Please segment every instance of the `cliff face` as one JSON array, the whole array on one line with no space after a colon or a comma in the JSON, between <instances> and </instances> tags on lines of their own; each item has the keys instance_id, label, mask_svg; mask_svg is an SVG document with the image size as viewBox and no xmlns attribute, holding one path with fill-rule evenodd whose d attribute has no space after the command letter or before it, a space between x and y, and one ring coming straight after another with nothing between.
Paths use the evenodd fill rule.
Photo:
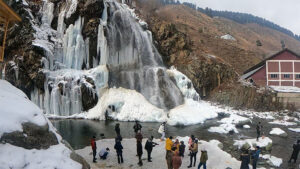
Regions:
<instances>
[{"instance_id":1,"label":"cliff face","mask_svg":"<svg viewBox=\"0 0 300 169\"><path fill-rule=\"evenodd\" d=\"M164 61L167 66L174 66L180 71L189 77L192 81L196 90L201 96L205 96L209 95L212 90L221 84L225 82L227 83L236 80L238 75L235 71L231 66L215 56L200 51L201 46L197 46L197 45L191 37L191 34L181 30L181 26L176 21L170 20L168 15L164 15L164 17L160 17L160 13L155 11L147 12L141 11L144 10L143 5L141 5L140 10L140 15L142 15L149 25L149 28L152 32L158 49L162 55ZM152 13L148 15L144 13ZM186 29L190 29L188 26Z\"/></svg>"},{"instance_id":2,"label":"cliff face","mask_svg":"<svg viewBox=\"0 0 300 169\"><path fill-rule=\"evenodd\" d=\"M25 4L21 1L11 1L7 0L6 2L21 16L22 22L15 24L9 31L7 37L7 42L5 52L5 61L6 65L5 78L9 82L23 91L30 97L30 94L36 87L40 93L44 93L46 73L43 69L45 65L42 60L47 57L46 56L47 51L41 47L33 44L36 38L38 31L36 27L40 26L42 24L44 8L44 1L39 1L27 0ZM89 64L93 66L93 57L96 57L97 53L97 37L99 21L99 17L101 17L104 7L102 0L88 0L86 1L82 0L78 1L76 9L69 17L65 17L63 24L67 27L71 24L74 24L80 15L84 20L82 32L84 39L89 38L90 42L90 46L89 51L90 55ZM59 12L66 7L71 2L52 0L51 1L54 5L53 16L50 31L55 32L58 30ZM93 94L87 89L87 85L85 84L81 86L82 91L83 109L87 110L93 107L98 101L97 97L92 96ZM50 44L54 44L57 37L55 37L55 33L49 33L48 40ZM95 84L92 80L87 78L86 80L89 85L95 88ZM86 100L90 97L89 101Z\"/></svg>"}]
</instances>

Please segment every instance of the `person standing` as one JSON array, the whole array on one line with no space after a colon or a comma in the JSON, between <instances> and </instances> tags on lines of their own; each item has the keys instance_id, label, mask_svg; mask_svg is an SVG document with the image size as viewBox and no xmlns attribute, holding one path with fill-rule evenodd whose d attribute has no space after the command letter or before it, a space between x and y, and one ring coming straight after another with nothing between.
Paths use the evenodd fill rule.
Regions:
<instances>
[{"instance_id":1,"label":"person standing","mask_svg":"<svg viewBox=\"0 0 300 169\"><path fill-rule=\"evenodd\" d=\"M206 163L208 159L207 151L204 149L202 149L201 152L200 162L198 166L198 169L200 169L203 164L203 168L206 169Z\"/></svg>"},{"instance_id":2,"label":"person standing","mask_svg":"<svg viewBox=\"0 0 300 169\"><path fill-rule=\"evenodd\" d=\"M190 137L188 143L189 149L190 149L195 139L194 135L190 135L192 136Z\"/></svg>"},{"instance_id":3,"label":"person standing","mask_svg":"<svg viewBox=\"0 0 300 169\"><path fill-rule=\"evenodd\" d=\"M182 163L182 159L179 155L179 153L180 152L176 151L172 158L172 163L173 169L179 169Z\"/></svg>"},{"instance_id":4,"label":"person standing","mask_svg":"<svg viewBox=\"0 0 300 169\"><path fill-rule=\"evenodd\" d=\"M252 155L252 159L253 159L252 163L253 169L256 169L258 158L259 160L259 155L261 151L259 146L256 146L254 153Z\"/></svg>"},{"instance_id":5,"label":"person standing","mask_svg":"<svg viewBox=\"0 0 300 169\"><path fill-rule=\"evenodd\" d=\"M163 122L160 126L158 132L159 133L161 134L161 139L159 140L164 141L165 139L165 126L166 122Z\"/></svg>"},{"instance_id":6,"label":"person standing","mask_svg":"<svg viewBox=\"0 0 300 169\"><path fill-rule=\"evenodd\" d=\"M244 150L244 154L243 152L240 156L241 164L240 169L249 169L250 157L248 150Z\"/></svg>"},{"instance_id":7,"label":"person standing","mask_svg":"<svg viewBox=\"0 0 300 169\"><path fill-rule=\"evenodd\" d=\"M297 143L293 145L293 150L290 160L288 162L290 163L293 159L295 164L296 163L300 149L300 140L297 140Z\"/></svg>"},{"instance_id":8,"label":"person standing","mask_svg":"<svg viewBox=\"0 0 300 169\"><path fill-rule=\"evenodd\" d=\"M196 159L198 151L198 140L195 139L191 146L190 151L191 152L190 155L190 165L187 167L190 168L192 167L192 163L195 168L196 163ZM193 162L193 158L194 160L194 165Z\"/></svg>"},{"instance_id":9,"label":"person standing","mask_svg":"<svg viewBox=\"0 0 300 169\"><path fill-rule=\"evenodd\" d=\"M91 140L91 145L93 153L93 162L96 163L96 158L97 160L96 155L96 149L97 151L96 140L95 142L96 137L94 135Z\"/></svg>"},{"instance_id":10,"label":"person standing","mask_svg":"<svg viewBox=\"0 0 300 169\"><path fill-rule=\"evenodd\" d=\"M145 148L147 152L148 158L148 162L152 162L151 154L153 147L154 147L159 144L153 142L153 136L152 136L146 141L145 146Z\"/></svg>"},{"instance_id":11,"label":"person standing","mask_svg":"<svg viewBox=\"0 0 300 169\"><path fill-rule=\"evenodd\" d=\"M166 160L168 168L168 169L172 169L172 160L173 154L172 149L171 151L173 144L173 140L172 142L173 137L171 135L170 137L166 139L165 143L166 155Z\"/></svg>"},{"instance_id":12,"label":"person standing","mask_svg":"<svg viewBox=\"0 0 300 169\"><path fill-rule=\"evenodd\" d=\"M115 131L118 137L119 134L120 136L120 124L118 123L116 123L115 127Z\"/></svg>"},{"instance_id":13,"label":"person standing","mask_svg":"<svg viewBox=\"0 0 300 169\"><path fill-rule=\"evenodd\" d=\"M259 122L256 127L257 135L257 141L258 141L260 136L261 136L262 129L263 125L262 127L261 122Z\"/></svg>"},{"instance_id":14,"label":"person standing","mask_svg":"<svg viewBox=\"0 0 300 169\"><path fill-rule=\"evenodd\" d=\"M142 128L141 124L137 121L135 121L135 125L133 127L135 133L138 134L136 133L142 129Z\"/></svg>"},{"instance_id":15,"label":"person standing","mask_svg":"<svg viewBox=\"0 0 300 169\"><path fill-rule=\"evenodd\" d=\"M176 139L173 145L173 146L175 150L175 151L179 151L179 148L180 144L178 139Z\"/></svg>"},{"instance_id":16,"label":"person standing","mask_svg":"<svg viewBox=\"0 0 300 169\"><path fill-rule=\"evenodd\" d=\"M137 142L139 141L142 142L143 137L141 131L142 130L138 130L135 137Z\"/></svg>"},{"instance_id":17,"label":"person standing","mask_svg":"<svg viewBox=\"0 0 300 169\"><path fill-rule=\"evenodd\" d=\"M118 161L119 164L125 162L123 160L122 151L123 147L120 140L117 140L114 146L115 151L116 150Z\"/></svg>"},{"instance_id":18,"label":"person standing","mask_svg":"<svg viewBox=\"0 0 300 169\"><path fill-rule=\"evenodd\" d=\"M184 157L185 147L186 147L184 143L184 141L179 142L181 143L179 147L179 156Z\"/></svg>"},{"instance_id":19,"label":"person standing","mask_svg":"<svg viewBox=\"0 0 300 169\"><path fill-rule=\"evenodd\" d=\"M141 166L143 165L142 161L141 157L142 158L143 151L142 146L142 142L141 141L137 141L137 152L138 158L139 160L138 165Z\"/></svg>"},{"instance_id":20,"label":"person standing","mask_svg":"<svg viewBox=\"0 0 300 169\"><path fill-rule=\"evenodd\" d=\"M106 149L104 148L100 150L99 155L100 159L106 160L107 156L109 153L110 149L107 147Z\"/></svg>"}]
</instances>

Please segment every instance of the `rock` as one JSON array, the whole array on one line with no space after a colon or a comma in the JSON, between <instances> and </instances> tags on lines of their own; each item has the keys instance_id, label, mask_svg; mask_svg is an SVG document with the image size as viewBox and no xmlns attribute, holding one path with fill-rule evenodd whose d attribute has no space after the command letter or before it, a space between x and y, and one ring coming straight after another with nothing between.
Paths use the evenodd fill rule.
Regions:
<instances>
[{"instance_id":1,"label":"rock","mask_svg":"<svg viewBox=\"0 0 300 169\"><path fill-rule=\"evenodd\" d=\"M81 92L82 98L81 96L82 101L82 105L83 111L86 111L92 108L96 105L98 101L98 97L95 90L94 91L95 87L94 82L91 78L85 80L93 86L93 88L89 88L85 83L82 83L80 89L81 87Z\"/></svg>"},{"instance_id":2,"label":"rock","mask_svg":"<svg viewBox=\"0 0 300 169\"><path fill-rule=\"evenodd\" d=\"M76 161L81 164L82 164L82 169L90 169L91 167L90 166L85 159L73 151L72 152L70 155L70 158L74 160L75 161Z\"/></svg>"},{"instance_id":3,"label":"rock","mask_svg":"<svg viewBox=\"0 0 300 169\"><path fill-rule=\"evenodd\" d=\"M4 133L2 137L0 138L0 142L3 142L11 144L16 146L25 148L26 149L48 149L51 145L55 145L59 143L58 142L55 134L50 131L49 132L49 127L47 123L45 126L40 126L30 123L24 123L22 124L23 128L23 132L17 131L10 133Z\"/></svg>"},{"instance_id":4,"label":"rock","mask_svg":"<svg viewBox=\"0 0 300 169\"><path fill-rule=\"evenodd\" d=\"M224 147L222 143L220 142L218 145L219 148L222 149L224 148L222 147Z\"/></svg>"},{"instance_id":5,"label":"rock","mask_svg":"<svg viewBox=\"0 0 300 169\"><path fill-rule=\"evenodd\" d=\"M230 117L230 114L223 112L218 112L218 118L223 118Z\"/></svg>"},{"instance_id":6,"label":"rock","mask_svg":"<svg viewBox=\"0 0 300 169\"><path fill-rule=\"evenodd\" d=\"M265 147L266 151L271 151L272 149L272 143L270 143Z\"/></svg>"}]
</instances>

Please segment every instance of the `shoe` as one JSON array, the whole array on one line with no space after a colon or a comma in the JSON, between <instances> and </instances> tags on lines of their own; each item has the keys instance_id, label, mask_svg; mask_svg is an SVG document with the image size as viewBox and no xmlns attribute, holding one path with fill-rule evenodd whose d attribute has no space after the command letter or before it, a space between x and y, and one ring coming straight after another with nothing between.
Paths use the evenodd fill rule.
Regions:
<instances>
[{"instance_id":1,"label":"shoe","mask_svg":"<svg viewBox=\"0 0 300 169\"><path fill-rule=\"evenodd\" d=\"M186 168L191 168L193 166L189 166Z\"/></svg>"},{"instance_id":2,"label":"shoe","mask_svg":"<svg viewBox=\"0 0 300 169\"><path fill-rule=\"evenodd\" d=\"M153 162L150 160L148 160L148 162Z\"/></svg>"},{"instance_id":3,"label":"shoe","mask_svg":"<svg viewBox=\"0 0 300 169\"><path fill-rule=\"evenodd\" d=\"M93 161L93 163L96 163L98 161Z\"/></svg>"}]
</instances>

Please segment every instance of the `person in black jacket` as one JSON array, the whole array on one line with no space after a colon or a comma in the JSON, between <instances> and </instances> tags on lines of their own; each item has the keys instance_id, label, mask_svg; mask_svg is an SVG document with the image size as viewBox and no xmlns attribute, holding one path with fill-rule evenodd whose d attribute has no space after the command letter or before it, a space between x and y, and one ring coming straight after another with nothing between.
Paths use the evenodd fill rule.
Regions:
<instances>
[{"instance_id":1,"label":"person in black jacket","mask_svg":"<svg viewBox=\"0 0 300 169\"><path fill-rule=\"evenodd\" d=\"M293 146L293 152L289 161L288 160L289 164L293 159L295 164L297 160L297 159L300 149L300 140L298 140L296 145L295 143Z\"/></svg>"},{"instance_id":2,"label":"person in black jacket","mask_svg":"<svg viewBox=\"0 0 300 169\"><path fill-rule=\"evenodd\" d=\"M152 136L146 141L145 148L146 149L148 156L148 162L152 162L151 160L152 158L151 159L151 154L153 147L154 147L159 144L156 144L158 143L153 142L153 136Z\"/></svg>"},{"instance_id":3,"label":"person in black jacket","mask_svg":"<svg viewBox=\"0 0 300 169\"><path fill-rule=\"evenodd\" d=\"M114 148L116 151L118 159L118 162L119 164L125 162L123 160L122 151L123 147L120 141L121 140L117 140L115 144Z\"/></svg>"},{"instance_id":4,"label":"person in black jacket","mask_svg":"<svg viewBox=\"0 0 300 169\"><path fill-rule=\"evenodd\" d=\"M141 159L142 157L143 151L142 146L142 142L141 141L137 141L137 153L139 160L138 165L142 166L143 164Z\"/></svg>"},{"instance_id":5,"label":"person in black jacket","mask_svg":"<svg viewBox=\"0 0 300 169\"><path fill-rule=\"evenodd\" d=\"M137 121L136 120L134 127L133 128L135 133L137 134L138 132L138 130L139 132L142 128L141 124Z\"/></svg>"},{"instance_id":6,"label":"person in black jacket","mask_svg":"<svg viewBox=\"0 0 300 169\"><path fill-rule=\"evenodd\" d=\"M248 150L244 150L244 151L240 156L241 164L240 169L249 169L250 157Z\"/></svg>"},{"instance_id":7,"label":"person in black jacket","mask_svg":"<svg viewBox=\"0 0 300 169\"><path fill-rule=\"evenodd\" d=\"M115 127L115 131L117 135L120 135L120 124L118 123L116 123Z\"/></svg>"},{"instance_id":8,"label":"person in black jacket","mask_svg":"<svg viewBox=\"0 0 300 169\"><path fill-rule=\"evenodd\" d=\"M261 136L262 129L263 127L261 123L262 122L259 122L256 127L257 133L257 141L258 141L260 136Z\"/></svg>"},{"instance_id":9,"label":"person in black jacket","mask_svg":"<svg viewBox=\"0 0 300 169\"><path fill-rule=\"evenodd\" d=\"M185 147L186 147L184 143L184 141L179 142L181 143L179 147L179 155L180 157L184 157Z\"/></svg>"}]
</instances>

